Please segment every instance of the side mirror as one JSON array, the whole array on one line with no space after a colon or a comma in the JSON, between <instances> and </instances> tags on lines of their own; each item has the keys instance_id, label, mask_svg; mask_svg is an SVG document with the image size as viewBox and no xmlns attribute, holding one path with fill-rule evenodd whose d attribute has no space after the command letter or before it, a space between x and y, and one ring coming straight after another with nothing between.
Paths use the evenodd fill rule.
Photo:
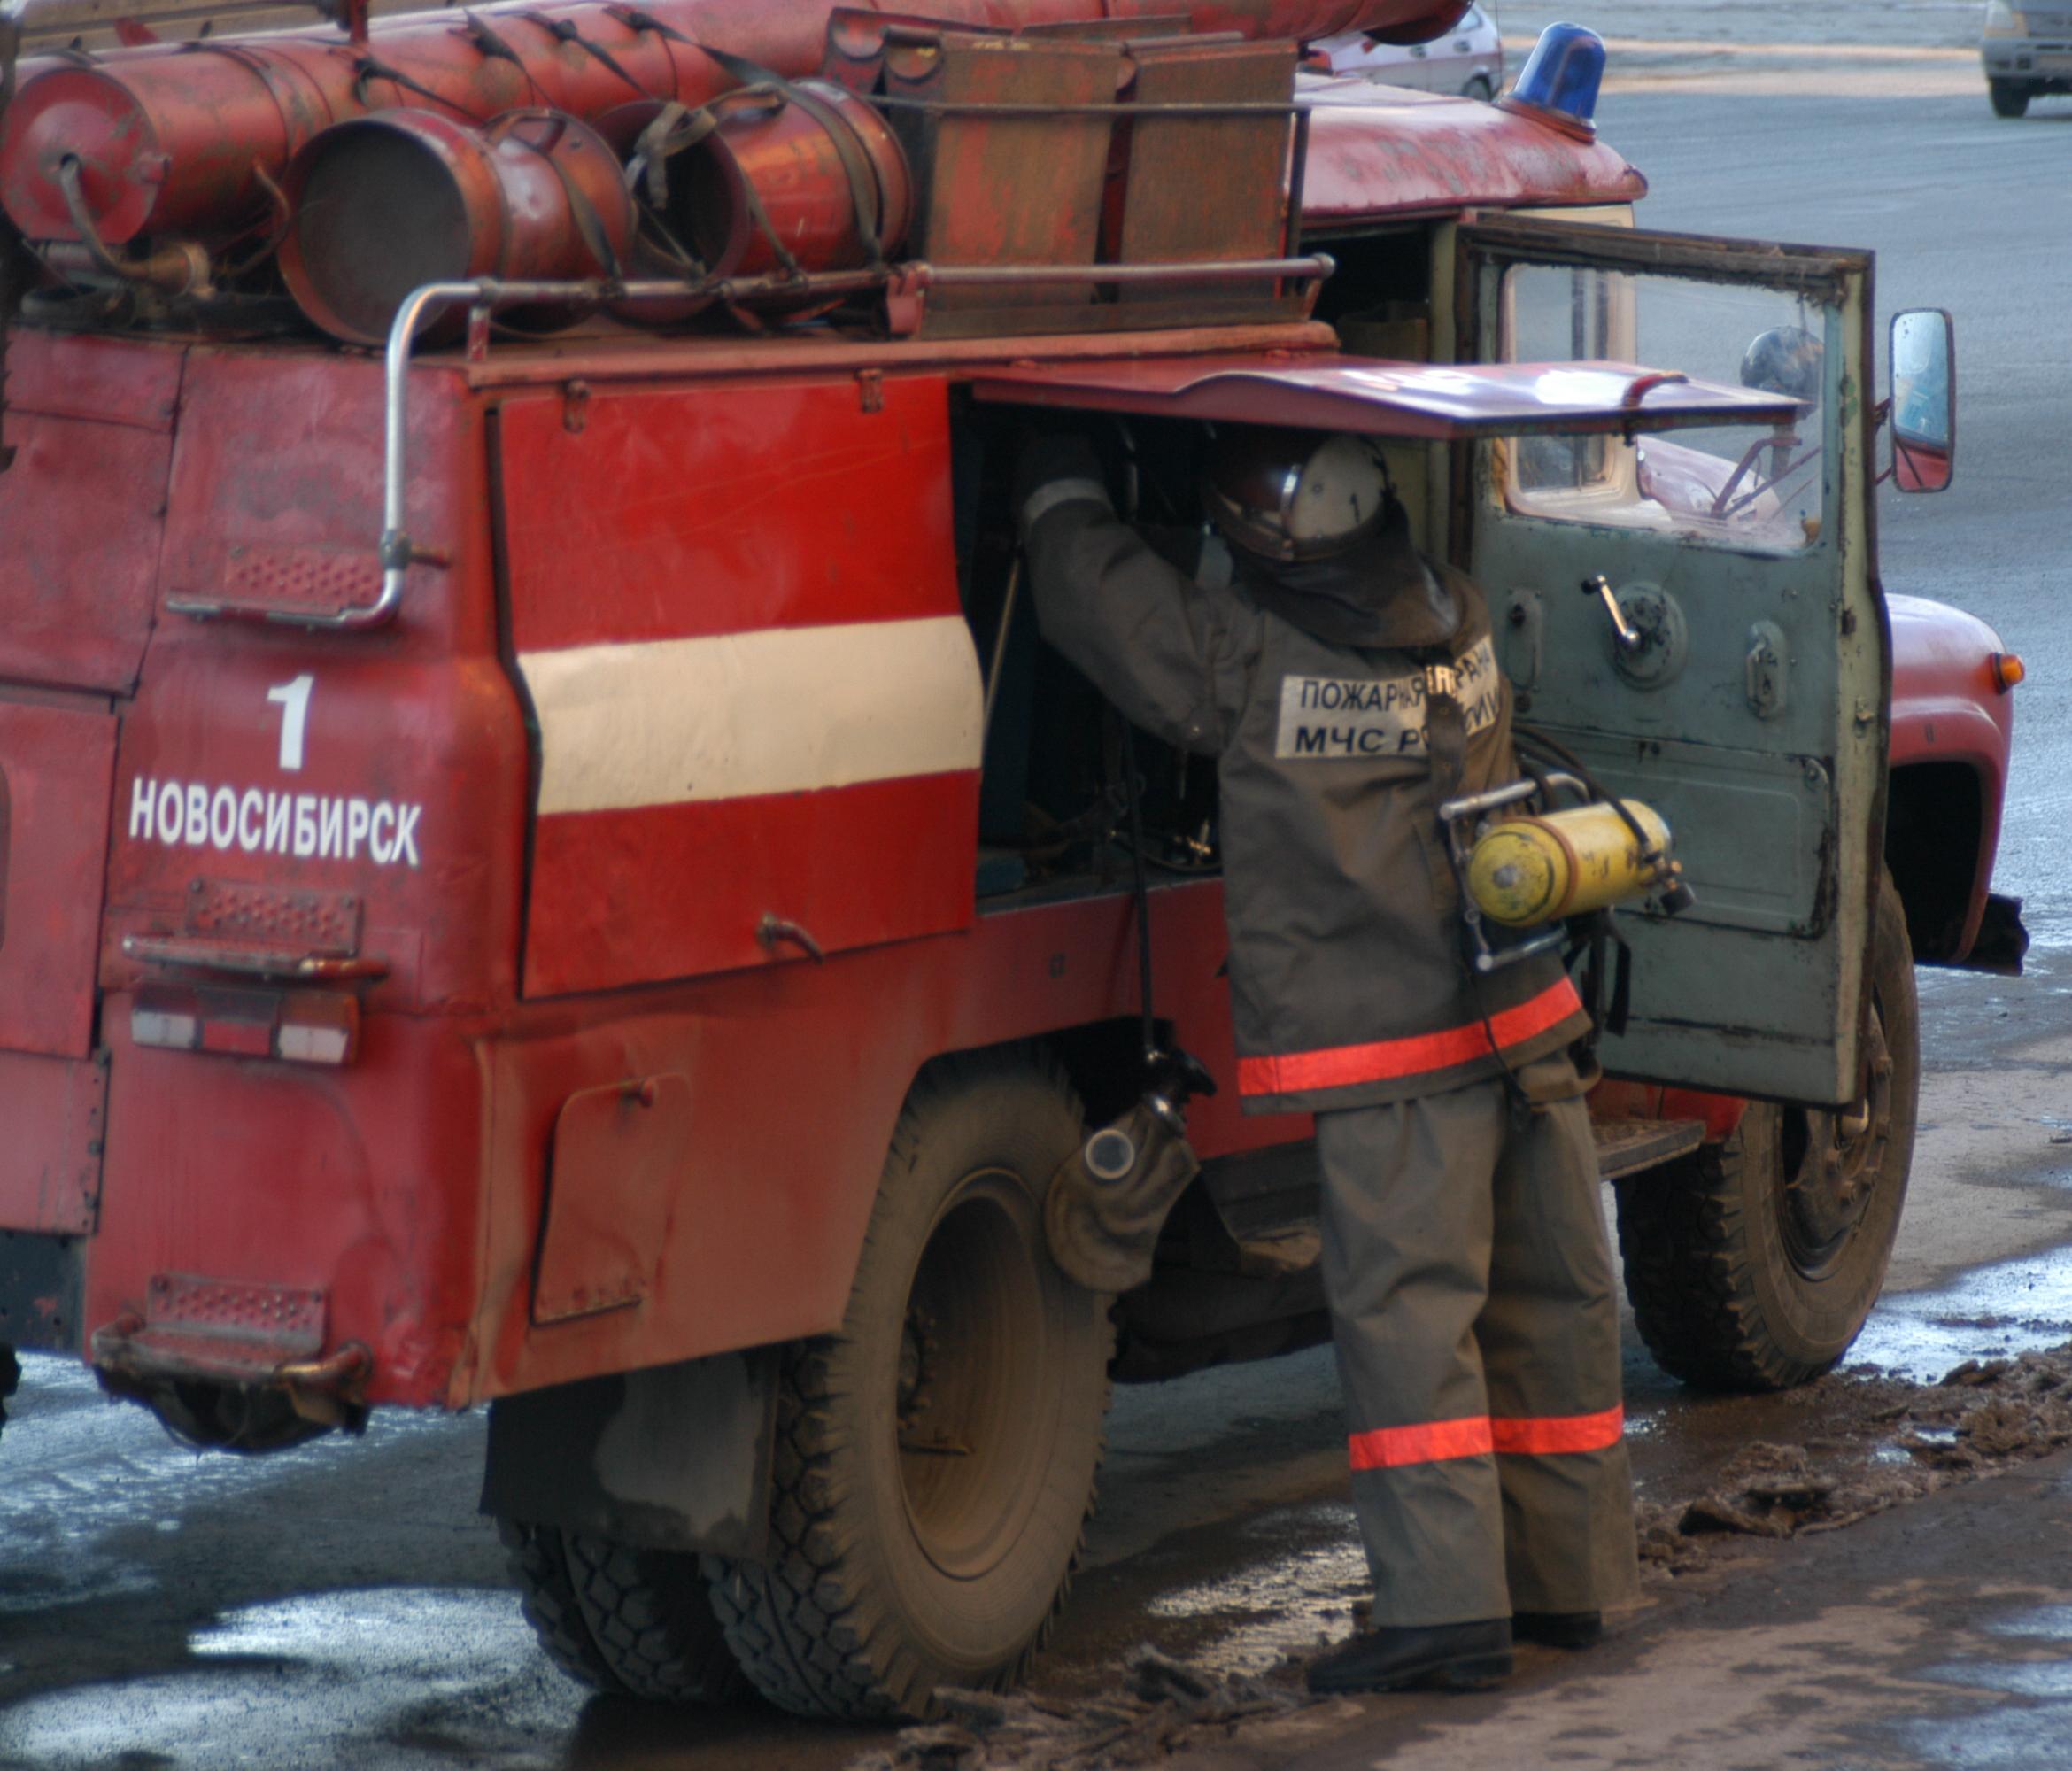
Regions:
<instances>
[{"instance_id":1,"label":"side mirror","mask_svg":"<svg viewBox=\"0 0 2072 1771\"><path fill-rule=\"evenodd\" d=\"M1909 493L1942 491L1952 483L1954 459L1956 387L1953 322L1946 310L1907 310L1893 316L1890 330L1891 391L1890 408L1893 444L1892 476L1898 491Z\"/></svg>"}]
</instances>

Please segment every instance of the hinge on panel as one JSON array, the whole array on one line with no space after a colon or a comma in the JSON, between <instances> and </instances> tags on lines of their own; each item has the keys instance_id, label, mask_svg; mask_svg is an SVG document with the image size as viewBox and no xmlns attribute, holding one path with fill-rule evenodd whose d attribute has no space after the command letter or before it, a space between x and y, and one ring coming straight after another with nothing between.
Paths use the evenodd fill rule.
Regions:
<instances>
[{"instance_id":1,"label":"hinge on panel","mask_svg":"<svg viewBox=\"0 0 2072 1771\"><path fill-rule=\"evenodd\" d=\"M81 1111L78 1131L83 1134L75 1189L80 1234L93 1235L98 1229L98 1206L102 1188L104 1161L109 1050L104 1047L97 1049L91 1062L77 1069L73 1099Z\"/></svg>"},{"instance_id":2,"label":"hinge on panel","mask_svg":"<svg viewBox=\"0 0 2072 1771\"><path fill-rule=\"evenodd\" d=\"M583 380L575 380L565 384L563 391L564 404L563 417L564 429L570 434L580 434L585 429L591 394L590 385Z\"/></svg>"},{"instance_id":3,"label":"hinge on panel","mask_svg":"<svg viewBox=\"0 0 2072 1771\"><path fill-rule=\"evenodd\" d=\"M858 371L856 377L859 392L861 411L867 415L880 413L884 407L884 374L882 370L873 368Z\"/></svg>"}]
</instances>

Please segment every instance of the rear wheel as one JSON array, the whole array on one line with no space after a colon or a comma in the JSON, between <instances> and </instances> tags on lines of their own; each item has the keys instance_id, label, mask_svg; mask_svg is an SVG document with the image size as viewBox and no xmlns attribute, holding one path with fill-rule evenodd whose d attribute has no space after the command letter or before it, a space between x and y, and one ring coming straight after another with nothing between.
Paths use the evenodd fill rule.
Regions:
<instances>
[{"instance_id":1,"label":"rear wheel","mask_svg":"<svg viewBox=\"0 0 2072 1771\"><path fill-rule=\"evenodd\" d=\"M1888 874L1881 890L1874 942L1868 1084L1864 1098L1843 1114L1751 1102L1733 1136L1680 1163L1634 1179L1619 1188L1619 1230L1627 1290L1642 1336L1663 1369L1695 1386L1731 1390L1777 1390L1802 1383L1835 1365L1854 1340L1879 1295L1898 1226L1911 1161L1919 1087L1919 1026L1912 957L1901 902Z\"/></svg>"},{"instance_id":2,"label":"rear wheel","mask_svg":"<svg viewBox=\"0 0 2072 1771\"><path fill-rule=\"evenodd\" d=\"M1488 76L1478 74L1470 79L1464 89L1464 97L1482 102L1489 102L1494 97L1494 87Z\"/></svg>"},{"instance_id":3,"label":"rear wheel","mask_svg":"<svg viewBox=\"0 0 2072 1771\"><path fill-rule=\"evenodd\" d=\"M1992 110L1997 116L2006 119L2019 119L2026 113L2032 94L2028 85L2020 81L1995 79L1989 81L1989 95Z\"/></svg>"},{"instance_id":4,"label":"rear wheel","mask_svg":"<svg viewBox=\"0 0 2072 1771\"><path fill-rule=\"evenodd\" d=\"M797 1714L856 1719L925 1717L943 1685L999 1690L1020 1679L1062 1603L1079 1548L1102 1450L1111 1339L1107 1299L1073 1286L1049 1259L1040 1204L1048 1180L1084 1134L1071 1088L1052 1063L1024 1052L941 1062L916 1084L895 1132L841 1333L791 1349L780 1384L770 1559L761 1564L708 1557L716 1607L735 1655L765 1697Z\"/></svg>"},{"instance_id":5,"label":"rear wheel","mask_svg":"<svg viewBox=\"0 0 2072 1771\"><path fill-rule=\"evenodd\" d=\"M499 1523L510 1572L522 1596L524 1612L545 1652L566 1673L594 1690L682 1705L720 1702L741 1694L746 1684L723 1639L698 1557L692 1553L638 1549L553 1527L506 1521Z\"/></svg>"}]
</instances>

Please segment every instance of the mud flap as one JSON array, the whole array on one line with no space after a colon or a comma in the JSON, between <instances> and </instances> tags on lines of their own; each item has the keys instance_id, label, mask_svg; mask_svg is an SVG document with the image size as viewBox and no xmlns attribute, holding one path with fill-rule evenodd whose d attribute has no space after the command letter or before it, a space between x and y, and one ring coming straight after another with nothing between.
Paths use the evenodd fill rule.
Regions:
<instances>
[{"instance_id":1,"label":"mud flap","mask_svg":"<svg viewBox=\"0 0 2072 1771\"><path fill-rule=\"evenodd\" d=\"M550 1525L625 1544L675 1551L701 1551L754 1561L766 1554L778 1351L765 1347L576 1382L497 1400L491 1404L482 1512L534 1525Z\"/></svg>"}]
</instances>

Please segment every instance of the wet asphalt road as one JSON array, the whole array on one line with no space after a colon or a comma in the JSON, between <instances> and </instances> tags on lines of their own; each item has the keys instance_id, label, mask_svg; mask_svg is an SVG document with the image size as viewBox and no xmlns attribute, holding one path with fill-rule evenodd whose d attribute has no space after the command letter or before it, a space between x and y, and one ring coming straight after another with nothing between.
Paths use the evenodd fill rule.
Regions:
<instances>
[{"instance_id":1,"label":"wet asphalt road","mask_svg":"<svg viewBox=\"0 0 2072 1771\"><path fill-rule=\"evenodd\" d=\"M1991 119L1973 64L1820 66L1821 93L1772 89L1790 58L1757 58L1755 79L1612 89L1600 121L1653 180L1649 225L1876 248L1881 305L1944 305L1958 313L1962 403L1958 486L1941 499L1885 499L1883 547L1887 587L1945 597L1983 614L2029 662L2001 883L2027 899L2038 947L2025 981L1923 976L1930 1071L1909 1215L1890 1295L1856 1357L1935 1374L1962 1357L2072 1336L2072 1149L2049 1141L2072 1118L2072 887L2054 857L2072 792L2072 623L2066 620L2067 437L2072 388L2059 266L2072 229L2072 101L2046 102L2022 125ZM873 1737L798 1728L751 1709L691 1721L586 1698L537 1658L474 1500L483 1434L480 1419L378 1419L362 1443L321 1443L264 1462L197 1457L172 1444L142 1412L109 1408L75 1369L32 1360L0 1450L0 1766L128 1767L838 1766ZM1315 1355L1121 1396L1089 1568L1042 1678L1067 1690L1137 1640L1242 1666L1343 1628L1360 1576L1341 1506L1341 1454L1328 1357ZM1679 1394L1635 1350L1628 1363L1639 1475L1650 1490L1745 1439L1804 1436L1803 1401L1703 1401ZM1834 1576L1921 1528L1891 1516L1821 1542ZM1984 1591L2000 1557L2013 1592L2029 1543L1979 1526L1967 1542ZM1493 1711L1486 1744L1459 1721L1460 1764L1533 1762ZM1930 1729L1894 1759L1867 1749L1862 1763L1982 1763L1956 1734L1940 1747ZM1617 1762L1622 1728L1648 1763L1636 1711L1601 1716L1604 1758L1571 1744L1577 1762ZM2033 1763L2072 1754L2063 1704L2036 1712ZM1818 1568L1778 1576L1777 1655L1803 1651L1787 1616ZM1612 5L1606 28L1658 37L1661 7ZM1952 42L1950 7L1913 42Z\"/></svg>"}]
</instances>

